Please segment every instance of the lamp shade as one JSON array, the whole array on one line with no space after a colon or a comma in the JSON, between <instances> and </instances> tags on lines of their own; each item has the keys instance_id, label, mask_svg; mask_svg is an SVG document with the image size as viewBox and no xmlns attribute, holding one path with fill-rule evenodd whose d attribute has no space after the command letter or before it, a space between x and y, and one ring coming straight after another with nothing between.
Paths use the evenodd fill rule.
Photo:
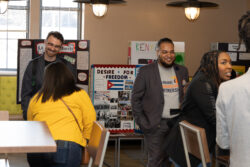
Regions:
<instances>
[{"instance_id":1,"label":"lamp shade","mask_svg":"<svg viewBox=\"0 0 250 167\"><path fill-rule=\"evenodd\" d=\"M92 4L92 6L93 12L95 16L101 17L105 15L107 11L107 5L105 4Z\"/></svg>"},{"instance_id":2,"label":"lamp shade","mask_svg":"<svg viewBox=\"0 0 250 167\"><path fill-rule=\"evenodd\" d=\"M188 20L192 21L196 20L199 16L200 12L200 8L206 8L217 7L218 5L218 4L210 2L201 2L197 0L185 0L187 1L182 1L170 2L166 4L167 6L174 7L181 7L185 8L185 14Z\"/></svg>"},{"instance_id":3,"label":"lamp shade","mask_svg":"<svg viewBox=\"0 0 250 167\"><path fill-rule=\"evenodd\" d=\"M196 7L186 7L185 10L185 14L187 19L191 21L193 21L197 19L198 19L198 18L200 14L200 8Z\"/></svg>"},{"instance_id":4,"label":"lamp shade","mask_svg":"<svg viewBox=\"0 0 250 167\"><path fill-rule=\"evenodd\" d=\"M107 11L107 6L110 4L119 4L126 3L126 1L122 0L73 0L73 2L84 3L90 4L92 5L92 9L95 16L101 17L105 15Z\"/></svg>"},{"instance_id":5,"label":"lamp shade","mask_svg":"<svg viewBox=\"0 0 250 167\"><path fill-rule=\"evenodd\" d=\"M0 14L4 14L7 10L8 6L8 1L4 0L0 0Z\"/></svg>"}]
</instances>

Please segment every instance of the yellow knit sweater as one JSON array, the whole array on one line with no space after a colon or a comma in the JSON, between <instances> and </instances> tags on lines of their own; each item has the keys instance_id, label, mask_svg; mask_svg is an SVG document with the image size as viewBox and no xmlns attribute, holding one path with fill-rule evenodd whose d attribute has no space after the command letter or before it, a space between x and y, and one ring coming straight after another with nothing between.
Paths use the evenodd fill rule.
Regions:
<instances>
[{"instance_id":1,"label":"yellow knit sweater","mask_svg":"<svg viewBox=\"0 0 250 167\"><path fill-rule=\"evenodd\" d=\"M31 100L28 109L28 120L41 121L45 121L47 124L54 139L55 140L59 140L72 141L81 145L85 147L86 145L86 140L84 139L89 139L91 132L93 123L96 119L96 113L90 99L88 95L84 90L80 90L62 98L74 113L80 124L81 129L83 132L83 136L73 116L62 101L60 100L55 101L49 100L44 103L41 103L41 97L37 100L36 98L38 94L35 95Z\"/></svg>"}]
</instances>

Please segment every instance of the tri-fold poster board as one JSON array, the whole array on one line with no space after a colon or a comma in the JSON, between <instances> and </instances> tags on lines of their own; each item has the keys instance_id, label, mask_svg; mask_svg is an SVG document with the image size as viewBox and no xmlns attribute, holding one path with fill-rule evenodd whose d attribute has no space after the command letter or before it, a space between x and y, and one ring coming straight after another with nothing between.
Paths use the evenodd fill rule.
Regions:
<instances>
[{"instance_id":1,"label":"tri-fold poster board","mask_svg":"<svg viewBox=\"0 0 250 167\"><path fill-rule=\"evenodd\" d=\"M137 71L140 66L132 65L113 65L95 64L91 66L91 86L90 91L92 102L95 108L97 115L97 120L101 123L112 132L130 132L135 128L134 121L132 114L131 101L131 95L133 86Z\"/></svg>"}]
</instances>

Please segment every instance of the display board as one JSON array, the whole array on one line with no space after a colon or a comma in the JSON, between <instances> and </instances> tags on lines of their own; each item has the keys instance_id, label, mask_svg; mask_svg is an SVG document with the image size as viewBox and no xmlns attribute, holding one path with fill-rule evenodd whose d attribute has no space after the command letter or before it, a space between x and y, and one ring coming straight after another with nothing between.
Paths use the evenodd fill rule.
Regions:
<instances>
[{"instance_id":1,"label":"display board","mask_svg":"<svg viewBox=\"0 0 250 167\"><path fill-rule=\"evenodd\" d=\"M91 87L90 92L91 98L97 114L97 120L112 132L116 132L118 133L128 131L133 131L135 126L132 114L131 101L131 94L133 87L134 81L137 73L140 66L130 65L98 65L96 64L91 66Z\"/></svg>"},{"instance_id":2,"label":"display board","mask_svg":"<svg viewBox=\"0 0 250 167\"><path fill-rule=\"evenodd\" d=\"M157 55L156 51L157 47L157 41L131 41L130 43L128 59L129 57L129 64L135 65L140 64L149 64L156 60L157 59ZM184 65L185 49L185 43L183 42L174 42L175 54L176 58L175 63L182 65Z\"/></svg>"},{"instance_id":3,"label":"display board","mask_svg":"<svg viewBox=\"0 0 250 167\"><path fill-rule=\"evenodd\" d=\"M77 85L83 89L88 92L88 88L89 68L89 47L90 41L88 40L65 40L62 48L59 54L59 56L61 56L66 60L70 62L76 70ZM18 42L18 55L17 76L17 103L21 103L21 91L23 75L30 60L39 56L43 55L45 46L44 44L44 40L38 39L19 39Z\"/></svg>"}]
</instances>

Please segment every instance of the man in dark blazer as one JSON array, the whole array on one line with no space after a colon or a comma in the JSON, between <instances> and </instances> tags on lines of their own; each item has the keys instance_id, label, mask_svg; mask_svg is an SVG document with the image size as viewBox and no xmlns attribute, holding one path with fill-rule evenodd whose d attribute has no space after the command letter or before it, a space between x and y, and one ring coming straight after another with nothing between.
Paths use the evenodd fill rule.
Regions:
<instances>
[{"instance_id":1,"label":"man in dark blazer","mask_svg":"<svg viewBox=\"0 0 250 167\"><path fill-rule=\"evenodd\" d=\"M179 108L184 95L183 89L185 85L189 80L187 67L182 66L174 63L175 59L174 44L172 40L168 38L164 38L159 40L157 46L157 52L158 60L151 64L141 67L137 76L133 87L132 96L132 111L136 122L144 134L146 145L148 152L148 167L161 167L166 165L167 159L166 150L164 150L163 146L170 129L178 115Z\"/></svg>"}]
</instances>

